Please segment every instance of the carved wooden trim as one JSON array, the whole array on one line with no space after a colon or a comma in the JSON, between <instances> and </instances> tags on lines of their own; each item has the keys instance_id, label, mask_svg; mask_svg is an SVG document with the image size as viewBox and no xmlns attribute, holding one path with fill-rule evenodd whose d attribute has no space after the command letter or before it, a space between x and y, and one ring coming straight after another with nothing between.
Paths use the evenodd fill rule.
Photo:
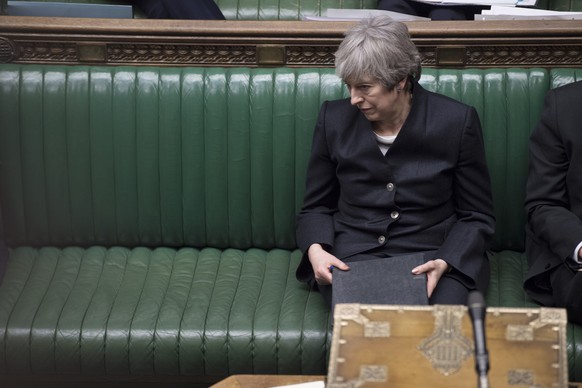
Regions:
<instances>
[{"instance_id":1,"label":"carved wooden trim","mask_svg":"<svg viewBox=\"0 0 582 388\"><path fill-rule=\"evenodd\" d=\"M208 65L240 65L253 66L257 64L256 46L231 45L219 44L182 44L160 43L135 43L126 42L122 43L111 43L107 44L106 53L106 61L112 63L129 64L162 64L181 65L185 64Z\"/></svg>"},{"instance_id":2,"label":"carved wooden trim","mask_svg":"<svg viewBox=\"0 0 582 388\"><path fill-rule=\"evenodd\" d=\"M333 67L333 55L351 22L263 21L184 21L125 19L32 18L0 16L0 63L143 65L182 66L242 66L253 67L276 66L303 67ZM575 21L446 21L442 22L408 22L411 35L423 57L423 67L582 67L582 25Z\"/></svg>"}]
</instances>

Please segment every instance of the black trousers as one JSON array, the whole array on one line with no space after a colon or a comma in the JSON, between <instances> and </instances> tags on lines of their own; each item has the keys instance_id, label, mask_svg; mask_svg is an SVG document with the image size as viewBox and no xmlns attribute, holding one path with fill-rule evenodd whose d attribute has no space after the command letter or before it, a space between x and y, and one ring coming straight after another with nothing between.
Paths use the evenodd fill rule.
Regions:
<instances>
[{"instance_id":1,"label":"black trousers","mask_svg":"<svg viewBox=\"0 0 582 388\"><path fill-rule=\"evenodd\" d=\"M385 10L412 15L431 18L431 20L473 20L475 14L480 14L482 9L488 7L456 5L454 6L447 6L433 5L419 2L412 0L379 0L378 5L378 9Z\"/></svg>"},{"instance_id":2,"label":"black trousers","mask_svg":"<svg viewBox=\"0 0 582 388\"><path fill-rule=\"evenodd\" d=\"M555 306L567 309L568 320L578 324L582 324L582 272L570 267L566 263L555 268L550 275L550 279Z\"/></svg>"},{"instance_id":3,"label":"black trousers","mask_svg":"<svg viewBox=\"0 0 582 388\"><path fill-rule=\"evenodd\" d=\"M220 9L213 0L135 0L136 5L146 14L148 18L157 19L186 19L209 20L224 20L225 18Z\"/></svg>"}]
</instances>

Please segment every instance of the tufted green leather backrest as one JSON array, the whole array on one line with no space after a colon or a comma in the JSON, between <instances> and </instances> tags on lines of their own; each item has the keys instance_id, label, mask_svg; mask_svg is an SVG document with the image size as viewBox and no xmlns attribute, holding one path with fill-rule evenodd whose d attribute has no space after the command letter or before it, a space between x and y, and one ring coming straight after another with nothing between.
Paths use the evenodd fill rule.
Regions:
<instances>
[{"instance_id":1,"label":"tufted green leather backrest","mask_svg":"<svg viewBox=\"0 0 582 388\"><path fill-rule=\"evenodd\" d=\"M315 119L322 100L341 97L343 89L331 70L164 68L3 66L0 71L0 119L1 197L7 243L14 245L79 245L211 246L221 248L277 247L294 248L294 215L301 203L304 172Z\"/></svg>"},{"instance_id":2,"label":"tufted green leather backrest","mask_svg":"<svg viewBox=\"0 0 582 388\"><path fill-rule=\"evenodd\" d=\"M582 11L582 0L539 0L536 4L536 8L546 9L558 11L569 11L578 12Z\"/></svg>"},{"instance_id":3,"label":"tufted green leather backrest","mask_svg":"<svg viewBox=\"0 0 582 388\"><path fill-rule=\"evenodd\" d=\"M552 69L550 72L550 76L551 88L555 88L570 83L582 80L582 69L569 68L567 69Z\"/></svg>"},{"instance_id":4,"label":"tufted green leather backrest","mask_svg":"<svg viewBox=\"0 0 582 388\"><path fill-rule=\"evenodd\" d=\"M326 10L330 8L365 9L373 9L377 7L378 0L273 0L216 0L223 13L227 19L250 20L300 20L306 16L325 16Z\"/></svg>"},{"instance_id":5,"label":"tufted green leather backrest","mask_svg":"<svg viewBox=\"0 0 582 388\"><path fill-rule=\"evenodd\" d=\"M322 101L346 96L346 90L331 69L165 68L126 67L70 67L26 65L4 65L0 66L0 196L5 236L8 245L63 245L181 246L229 248L295 248L294 217L302 202L305 171L316 115ZM539 116L544 94L552 84L570 82L579 73L573 70L551 72L541 69L449 70L424 69L421 83L430 90L444 93L476 107L482 120L489 168L492 177L497 229L493 249L523 250L524 213L523 204L527 166L527 139Z\"/></svg>"}]
</instances>

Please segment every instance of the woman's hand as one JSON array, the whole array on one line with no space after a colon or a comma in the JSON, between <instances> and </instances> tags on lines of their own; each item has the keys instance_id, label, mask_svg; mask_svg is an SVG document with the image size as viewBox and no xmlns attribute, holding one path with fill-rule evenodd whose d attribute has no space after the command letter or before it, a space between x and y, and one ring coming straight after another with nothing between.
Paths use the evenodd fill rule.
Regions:
<instances>
[{"instance_id":1,"label":"woman's hand","mask_svg":"<svg viewBox=\"0 0 582 388\"><path fill-rule=\"evenodd\" d=\"M449 265L444 260L440 259L436 259L427 262L423 264L412 269L412 273L416 275L426 273L427 277L427 293L429 298L430 298L438 282L444 273L446 273L449 269Z\"/></svg>"},{"instance_id":2,"label":"woman's hand","mask_svg":"<svg viewBox=\"0 0 582 388\"><path fill-rule=\"evenodd\" d=\"M307 253L314 272L316 283L322 285L328 285L332 283L332 269L335 268L342 270L349 270L349 267L343 262L328 252L319 244L312 244L309 248Z\"/></svg>"}]
</instances>

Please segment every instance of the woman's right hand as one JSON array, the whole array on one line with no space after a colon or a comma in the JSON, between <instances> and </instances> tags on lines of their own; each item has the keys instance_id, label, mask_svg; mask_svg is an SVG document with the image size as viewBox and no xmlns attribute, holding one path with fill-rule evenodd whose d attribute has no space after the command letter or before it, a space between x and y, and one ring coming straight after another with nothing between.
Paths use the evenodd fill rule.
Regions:
<instances>
[{"instance_id":1,"label":"woman's right hand","mask_svg":"<svg viewBox=\"0 0 582 388\"><path fill-rule=\"evenodd\" d=\"M317 284L324 285L328 285L332 283L332 269L337 269L345 271L350 268L343 262L328 252L319 244L312 244L308 250L308 257L313 269Z\"/></svg>"}]
</instances>

